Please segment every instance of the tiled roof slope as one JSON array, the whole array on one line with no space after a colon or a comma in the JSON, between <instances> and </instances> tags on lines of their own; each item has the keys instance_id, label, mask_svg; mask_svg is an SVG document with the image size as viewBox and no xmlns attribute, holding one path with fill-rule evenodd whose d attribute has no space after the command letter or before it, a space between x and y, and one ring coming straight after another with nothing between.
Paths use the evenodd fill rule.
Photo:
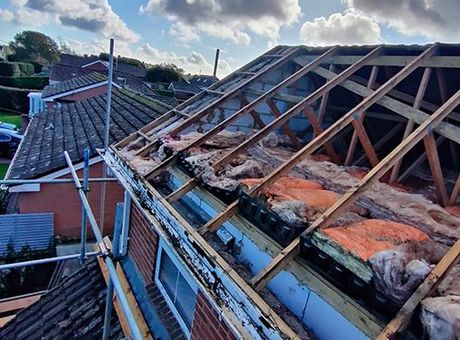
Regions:
<instances>
[{"instance_id":1,"label":"tiled roof slope","mask_svg":"<svg viewBox=\"0 0 460 340\"><path fill-rule=\"evenodd\" d=\"M80 67L61 64L54 64L51 69L50 78L51 81L64 82L66 81L70 82L77 78L88 75L94 73L99 73L107 77L108 71L95 71ZM137 76L133 74L128 72L114 71L113 82L119 84L117 85L125 86L134 91L147 95L155 95L152 89L148 86ZM59 84L53 84L50 86L55 86ZM46 92L44 96L49 96ZM125 79L126 81L122 80Z\"/></svg>"},{"instance_id":2,"label":"tiled roof slope","mask_svg":"<svg viewBox=\"0 0 460 340\"><path fill-rule=\"evenodd\" d=\"M66 166L63 154L64 150L68 151L73 162L78 162L82 160L83 150L88 146L91 150L91 156L97 156L96 148L103 148L104 117L106 104L105 95L100 95L92 98L85 99L79 102L64 104L60 107L38 115L32 119L22 142L13 160L8 173L8 179L19 178L24 179L38 177L58 170ZM125 89L114 89L112 95L110 137L110 144L119 141L141 128L156 118L170 110L169 106L156 100Z\"/></svg>"},{"instance_id":3,"label":"tiled roof slope","mask_svg":"<svg viewBox=\"0 0 460 340\"><path fill-rule=\"evenodd\" d=\"M20 312L0 330L0 339L6 340L21 339L102 339L102 334L106 293L106 285L96 259L91 259L82 269L68 277L60 284L45 294L36 302ZM110 339L119 339L124 337L115 312L113 312L111 324Z\"/></svg>"},{"instance_id":4,"label":"tiled roof slope","mask_svg":"<svg viewBox=\"0 0 460 340\"><path fill-rule=\"evenodd\" d=\"M68 80L95 72L94 70L85 69L78 66L67 65L58 63L52 65L49 77L49 81L55 81L59 82Z\"/></svg>"},{"instance_id":5,"label":"tiled roof slope","mask_svg":"<svg viewBox=\"0 0 460 340\"><path fill-rule=\"evenodd\" d=\"M107 77L101 74L96 72L91 72L93 73L88 74L78 77L72 78L66 81L49 85L44 88L42 94L42 98L47 98L59 94L74 90L105 81Z\"/></svg>"}]
</instances>

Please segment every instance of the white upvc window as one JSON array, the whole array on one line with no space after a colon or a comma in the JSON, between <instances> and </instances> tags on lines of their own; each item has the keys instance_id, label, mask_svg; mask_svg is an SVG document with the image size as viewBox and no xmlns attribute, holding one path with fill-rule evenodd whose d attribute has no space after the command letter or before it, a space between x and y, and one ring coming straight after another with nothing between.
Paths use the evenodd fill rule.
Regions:
<instances>
[{"instance_id":1,"label":"white upvc window","mask_svg":"<svg viewBox=\"0 0 460 340\"><path fill-rule=\"evenodd\" d=\"M155 281L159 288L167 303L177 320L185 334L186 334L189 338L196 305L198 288L197 284L193 278L184 267L172 249L161 239L160 239L156 265L155 277Z\"/></svg>"}]
</instances>

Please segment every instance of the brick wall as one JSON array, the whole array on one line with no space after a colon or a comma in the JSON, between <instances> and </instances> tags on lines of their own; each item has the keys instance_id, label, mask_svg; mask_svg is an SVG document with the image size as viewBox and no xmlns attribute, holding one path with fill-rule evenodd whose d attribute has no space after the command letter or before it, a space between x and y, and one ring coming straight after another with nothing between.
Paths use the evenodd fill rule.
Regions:
<instances>
[{"instance_id":1,"label":"brick wall","mask_svg":"<svg viewBox=\"0 0 460 340\"><path fill-rule=\"evenodd\" d=\"M17 207L19 213L29 213L50 212L54 212L54 219L55 235L68 239L79 239L81 230L81 202L77 192L73 183L65 183L61 184L40 184L40 192L26 192L18 193L17 198ZM116 202L123 202L123 190L121 186L118 182L108 182L106 188L106 198L105 205L103 235L111 234L113 231L116 209ZM88 195L89 203L98 223L100 219L100 200L102 185L101 183L90 183L90 191ZM90 177L103 177L102 162L90 166ZM79 177L83 177L83 171L78 169L77 173ZM88 228L88 235L92 235L91 228ZM71 178L70 174L59 178Z\"/></svg>"},{"instance_id":2,"label":"brick wall","mask_svg":"<svg viewBox=\"0 0 460 340\"><path fill-rule=\"evenodd\" d=\"M142 214L137 207L133 205L131 210L130 223L129 248L129 254L136 264L147 286L148 285L153 282L156 258L158 246L158 236L152 228L146 218Z\"/></svg>"},{"instance_id":3,"label":"brick wall","mask_svg":"<svg viewBox=\"0 0 460 340\"><path fill-rule=\"evenodd\" d=\"M192 324L191 339L221 340L226 339L237 339L229 329L224 320L220 320L218 313L213 308L207 300L200 290L198 293L196 307L193 322Z\"/></svg>"},{"instance_id":4,"label":"brick wall","mask_svg":"<svg viewBox=\"0 0 460 340\"><path fill-rule=\"evenodd\" d=\"M87 98L90 98L106 93L106 91L107 85L105 84L100 86L89 89L70 95L63 97L58 98L57 100L60 101L69 101L73 102L76 101L80 101Z\"/></svg>"}]
</instances>

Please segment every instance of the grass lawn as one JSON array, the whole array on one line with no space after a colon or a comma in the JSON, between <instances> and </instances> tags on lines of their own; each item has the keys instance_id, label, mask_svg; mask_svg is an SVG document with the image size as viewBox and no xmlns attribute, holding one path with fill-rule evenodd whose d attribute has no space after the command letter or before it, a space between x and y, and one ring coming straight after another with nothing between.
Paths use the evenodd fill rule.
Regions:
<instances>
[{"instance_id":1,"label":"grass lawn","mask_svg":"<svg viewBox=\"0 0 460 340\"><path fill-rule=\"evenodd\" d=\"M5 176L8 168L9 164L0 164L0 179L4 179Z\"/></svg>"},{"instance_id":2,"label":"grass lawn","mask_svg":"<svg viewBox=\"0 0 460 340\"><path fill-rule=\"evenodd\" d=\"M22 120L21 115L10 113L4 111L0 111L0 122L9 123L11 123L17 125L19 129L22 125Z\"/></svg>"}]
</instances>

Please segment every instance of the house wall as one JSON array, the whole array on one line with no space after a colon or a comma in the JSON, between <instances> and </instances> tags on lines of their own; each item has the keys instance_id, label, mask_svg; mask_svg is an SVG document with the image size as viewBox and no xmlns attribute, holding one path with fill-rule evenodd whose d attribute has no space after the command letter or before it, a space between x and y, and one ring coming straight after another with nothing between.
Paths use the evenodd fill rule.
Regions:
<instances>
[{"instance_id":1,"label":"house wall","mask_svg":"<svg viewBox=\"0 0 460 340\"><path fill-rule=\"evenodd\" d=\"M156 262L156 257L158 252L159 236L138 208L134 205L132 205L130 217L129 234L128 254L134 262L146 286L151 285L154 281ZM202 291L198 288L197 300L191 329L190 338L195 339L219 340L224 339L236 339L225 321L219 314L217 310L213 308L211 303Z\"/></svg>"},{"instance_id":2,"label":"house wall","mask_svg":"<svg viewBox=\"0 0 460 340\"><path fill-rule=\"evenodd\" d=\"M107 71L107 66L100 62L98 62L91 65L84 67L84 69L87 69L97 71Z\"/></svg>"},{"instance_id":3,"label":"house wall","mask_svg":"<svg viewBox=\"0 0 460 340\"><path fill-rule=\"evenodd\" d=\"M79 101L99 95L103 94L106 92L107 84L103 84L103 85L96 87L83 91L67 96L61 97L57 100L62 101Z\"/></svg>"},{"instance_id":4,"label":"house wall","mask_svg":"<svg viewBox=\"0 0 460 340\"><path fill-rule=\"evenodd\" d=\"M67 239L80 238L81 226L81 203L73 183L64 183L62 184L40 184L40 191L36 192L21 192L17 194L18 198L18 209L20 213L53 212L55 221L55 235ZM113 228L115 217L116 203L123 201L123 191L121 186L116 182L108 182L106 186L106 193L105 212L103 234L108 234L113 232ZM92 210L98 222L100 217L100 199L102 183L90 183L90 190L88 197ZM102 173L102 162L90 165L90 177L104 177ZM82 169L76 172L80 177L83 177ZM71 178L70 175L65 175L58 178Z\"/></svg>"}]
</instances>

